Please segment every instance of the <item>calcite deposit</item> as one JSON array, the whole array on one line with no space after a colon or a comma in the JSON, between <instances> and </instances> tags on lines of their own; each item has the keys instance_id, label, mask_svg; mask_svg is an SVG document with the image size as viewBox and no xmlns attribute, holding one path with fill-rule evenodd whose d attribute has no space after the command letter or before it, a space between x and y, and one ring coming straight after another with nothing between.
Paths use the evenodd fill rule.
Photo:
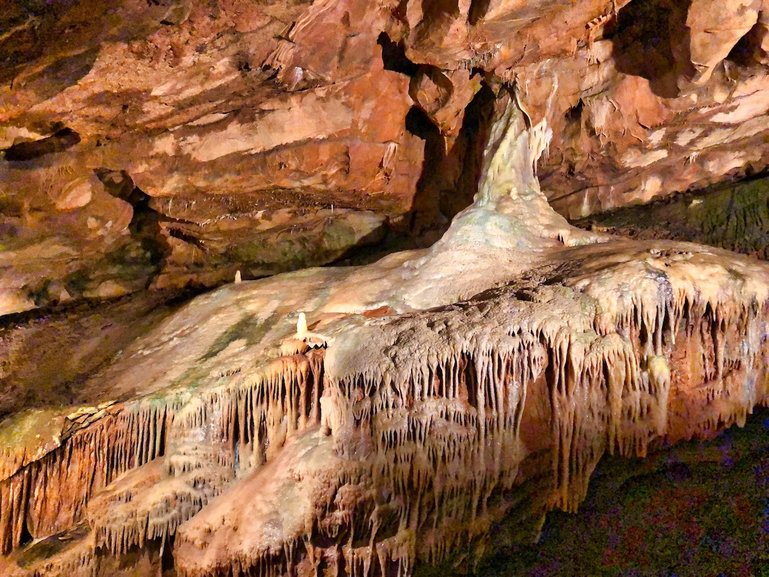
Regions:
<instances>
[{"instance_id":1,"label":"calcite deposit","mask_svg":"<svg viewBox=\"0 0 769 577\"><path fill-rule=\"evenodd\" d=\"M135 343L103 374L102 392L115 402L75 410L64 417L50 445L17 434L28 415L10 419L2 497L2 542L10 574L93 574L107 558L156 544L178 575L281 574L410 575L419 564L442 562L464 542L483 548L491 527L509 512L517 486L537 478L537 494L527 507L536 519L553 507L573 512L585 495L590 475L604 452L641 457L658 444L714 434L724 426L743 423L755 406L768 401L769 266L723 251L685 243L626 241L575 229L548 207L534 171L552 136L546 119L534 126L513 91L491 132L475 203L457 216L444 237L428 250L398 253L361 268L312 269L255 282L239 282L194 300ZM29 540L72 530L81 527L61 552L20 555L14 552Z\"/></svg>"},{"instance_id":2,"label":"calcite deposit","mask_svg":"<svg viewBox=\"0 0 769 577\"><path fill-rule=\"evenodd\" d=\"M14 2L0 17L0 242L0 352L0 573L15 576L176 575L180 576L409 576L432 564L472 564L493 545L496 524L514 519L524 539L535 540L548 510L577 511L601 456L639 457L682 440L712 437L769 402L769 265L756 258L682 241L697 240L749 251L760 242L765 207L751 208L732 225L730 215L696 212L717 195L700 193L684 220L701 233L617 235L594 214L764 171L769 100L765 31L769 9L761 0L389 1L122 0L113 5L77 0L65 2ZM362 250L393 247L411 247L376 259ZM577 229L566 218L591 217L592 225ZM331 262L370 264L316 268Z\"/></svg>"}]
</instances>

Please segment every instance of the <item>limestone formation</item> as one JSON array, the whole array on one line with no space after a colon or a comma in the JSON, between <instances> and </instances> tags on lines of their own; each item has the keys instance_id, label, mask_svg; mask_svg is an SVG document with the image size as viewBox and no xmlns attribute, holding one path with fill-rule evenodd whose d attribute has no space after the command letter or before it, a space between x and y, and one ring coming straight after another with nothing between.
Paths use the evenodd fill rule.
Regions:
<instances>
[{"instance_id":1,"label":"limestone formation","mask_svg":"<svg viewBox=\"0 0 769 577\"><path fill-rule=\"evenodd\" d=\"M720 192L686 196L685 231L668 234L657 222L649 234L598 213L765 171L767 162L767 4L759 0L394 1L123 0L108 8L92 0L66 2L12 1L0 24L0 380L0 574L27 577L128 575L406 577L432 564L472 564L493 546L494 527L506 519L520 525L522 538L534 540L549 510L578 511L599 460L606 454L637 458L685 439L712 437L769 403L769 265L760 259L683 241L697 239L766 257L766 206L751 196L738 211L713 208ZM565 218L592 217L586 231Z\"/></svg>"},{"instance_id":2,"label":"limestone formation","mask_svg":"<svg viewBox=\"0 0 769 577\"><path fill-rule=\"evenodd\" d=\"M516 486L540 476L537 501L529 504L537 517L554 507L573 512L584 497L591 472L604 452L641 456L658 444L714 434L724 426L743 423L756 405L769 401L767 326L769 322L769 266L730 253L685 243L628 241L576 230L549 208L534 171L552 135L545 119L535 126L513 93L491 132L476 201L456 218L443 238L428 250L395 254L362 268L313 269L254 282L232 284L192 301L124 353L108 372L110 396L133 399L72 412L63 419L60 434L46 451L9 439L10 462L1 485L2 542L11 574L92 574L106 558L157 543L172 550L176 574L187 576L261 574L411 575L418 564L443 562L456 546L470 541L482 547L491 526L509 511ZM85 527L66 551L19 565L14 551L30 537L37 539L69 530L80 523Z\"/></svg>"},{"instance_id":3,"label":"limestone formation","mask_svg":"<svg viewBox=\"0 0 769 577\"><path fill-rule=\"evenodd\" d=\"M427 232L423 245L473 199L493 89L517 80L521 99L536 124L546 115L555 140L539 171L547 197L562 215L577 218L764 170L767 100L764 37L767 8L760 0L663 0L495 1L455 2L336 0L309 2L218 0L210 2L124 0L107 9L95 0L49 3L12 1L0 17L0 57L3 63L0 92L0 194L0 233L3 250L0 310L5 314L81 300L99 300L151 289L216 286L231 281L237 269L248 279L333 262L384 238Z\"/></svg>"}]
</instances>

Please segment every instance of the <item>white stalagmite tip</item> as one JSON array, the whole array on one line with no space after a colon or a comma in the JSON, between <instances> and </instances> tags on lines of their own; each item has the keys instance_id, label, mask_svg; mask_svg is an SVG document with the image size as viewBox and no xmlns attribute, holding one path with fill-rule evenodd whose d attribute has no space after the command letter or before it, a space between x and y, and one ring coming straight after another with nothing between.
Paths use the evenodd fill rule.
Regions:
<instances>
[{"instance_id":1,"label":"white stalagmite tip","mask_svg":"<svg viewBox=\"0 0 769 577\"><path fill-rule=\"evenodd\" d=\"M296 333L298 338L304 338L308 331L307 322L305 314L306 313L300 312L298 317L297 324L297 329Z\"/></svg>"}]
</instances>

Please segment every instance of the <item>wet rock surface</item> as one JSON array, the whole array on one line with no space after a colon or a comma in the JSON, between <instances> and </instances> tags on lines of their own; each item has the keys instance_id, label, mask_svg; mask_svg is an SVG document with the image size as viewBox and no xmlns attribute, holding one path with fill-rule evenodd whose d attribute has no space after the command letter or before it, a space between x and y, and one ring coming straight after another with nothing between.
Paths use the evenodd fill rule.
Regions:
<instances>
[{"instance_id":1,"label":"wet rock surface","mask_svg":"<svg viewBox=\"0 0 769 577\"><path fill-rule=\"evenodd\" d=\"M105 9L101 2L68 0L64 2L11 2L0 19L0 383L0 571L13 575L400 575L448 562L468 567L485 554L505 521L511 542L535 539L548 510L576 511L589 492L589 480L605 453L636 459L680 441L715 436L769 402L769 271L765 259L766 206L761 179L687 193L765 171L767 148L766 2L756 1L597 0L524 2L362 1L123 0ZM599 213L663 198L674 199L637 212ZM752 254L745 256L672 239L695 240ZM422 247L433 246L371 258L381 247ZM571 227L565 218L589 218L586 231ZM358 267L311 268L335 262L370 264ZM226 285L187 302L188 292ZM712 535L713 547L744 547ZM674 466L670 474L685 481L688 466ZM758 556L729 566L755 568ZM637 535L629 509L627 531Z\"/></svg>"},{"instance_id":2,"label":"wet rock surface","mask_svg":"<svg viewBox=\"0 0 769 577\"><path fill-rule=\"evenodd\" d=\"M759 0L723 3L658 0L582 0L568 5L560 2L326 2L150 2L126 0L105 8L99 3L84 0L52 3L10 2L2 15L0 113L0 220L4 264L1 312L12 313L71 299L99 299L156 287L217 286L241 270L247 279L334 261L387 235L412 237L445 228L448 219L470 203L476 190L478 160L488 126L488 103L501 84L515 81L525 88L518 96L535 124L545 115L554 133L550 155L541 162L540 177L554 207L571 219L661 197L764 169L767 101L764 41L766 7ZM115 188L137 188L147 199L140 207L113 194ZM157 219L153 230L135 231L136 211Z\"/></svg>"},{"instance_id":3,"label":"wet rock surface","mask_svg":"<svg viewBox=\"0 0 769 577\"><path fill-rule=\"evenodd\" d=\"M532 126L514 91L499 103L483 157L479 190L473 205L458 214L442 238L427 250L399 252L366 266L309 269L252 282L238 282L197 297L172 314L162 315L79 387L79 397L64 405L17 411L2 422L3 457L0 484L2 567L9 575L106 574L115 564L191 577L237 574L280 575L413 575L417 568L455 561L458 546L468 551L459 563L471 564L493 545L498 524L518 518L519 540L535 539L548 510L575 512L588 494L590 477L605 454L639 459L660 448L694 438L711 438L732 425L744 426L750 414L768 401L769 268L761 261L714 248L672 241L633 241L575 228L551 209L534 172L552 134L546 120Z\"/></svg>"}]
</instances>

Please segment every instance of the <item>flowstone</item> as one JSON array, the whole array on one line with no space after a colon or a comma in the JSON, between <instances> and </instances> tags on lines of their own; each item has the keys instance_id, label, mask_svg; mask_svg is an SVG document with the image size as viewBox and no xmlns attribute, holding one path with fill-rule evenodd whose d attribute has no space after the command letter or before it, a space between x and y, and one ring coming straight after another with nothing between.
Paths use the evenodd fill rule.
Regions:
<instances>
[{"instance_id":1,"label":"flowstone","mask_svg":"<svg viewBox=\"0 0 769 577\"><path fill-rule=\"evenodd\" d=\"M641 457L655 447L696 436L707 437L746 418L756 405L769 402L769 265L727 252L686 243L635 242L579 231L550 209L536 179L536 163L550 141L546 120L534 124L513 94L493 128L475 203L458 215L443 238L428 250L394 254L366 267L309 270L228 286L196 299L125 352L101 377L114 404L68 413L59 435L43 449L6 440L0 487L0 538L7 575L94 575L107 558L155 545L180 576L259 575L411 575L418 564L444 562L457 547L472 543L481 552L491 527L521 501L516 494L525 483L529 509L540 518L548 509L576 510L585 495L591 473L605 452ZM42 538L83 526L65 548L31 555Z\"/></svg>"}]
</instances>

